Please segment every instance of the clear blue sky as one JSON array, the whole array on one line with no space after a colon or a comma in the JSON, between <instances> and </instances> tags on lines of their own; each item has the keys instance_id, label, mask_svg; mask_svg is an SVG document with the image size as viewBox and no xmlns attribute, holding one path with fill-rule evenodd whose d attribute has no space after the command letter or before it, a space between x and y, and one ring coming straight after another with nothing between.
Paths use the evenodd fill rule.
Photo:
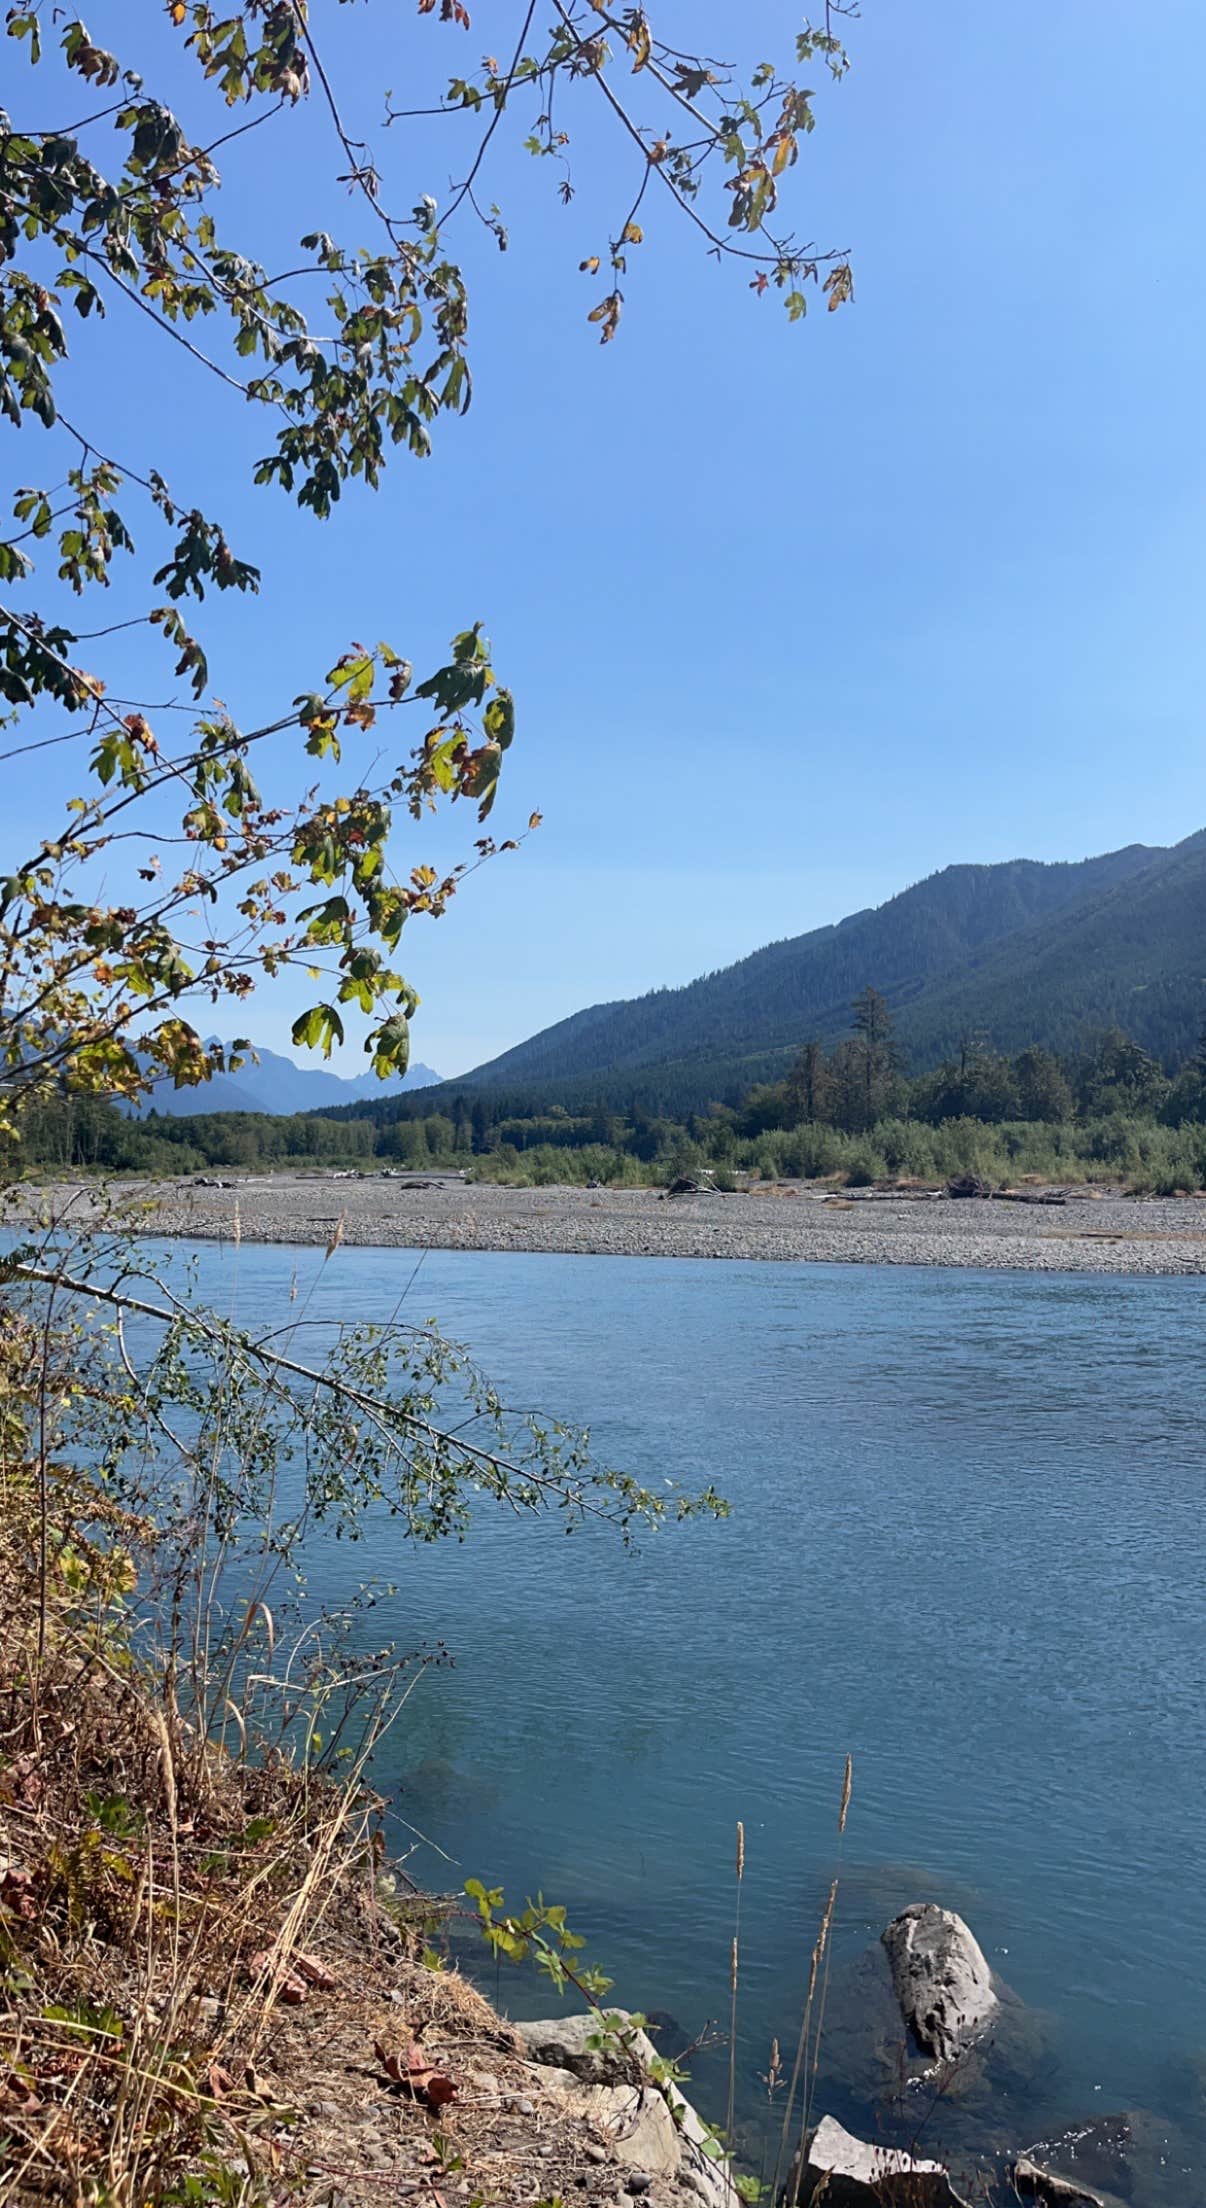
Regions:
<instances>
[{"instance_id":1,"label":"clear blue sky","mask_svg":"<svg viewBox=\"0 0 1206 2208\"><path fill-rule=\"evenodd\" d=\"M1206 823L1205 311L1201 270L1206 15L1199 0L1171 0L1150 28L1116 0L1072 0L1031 20L1004 6L864 0L848 81L823 95L791 189L796 228L854 255L856 305L793 328L661 210L633 262L621 338L602 350L584 321L591 287L577 263L605 241L629 152L577 116L579 198L563 211L550 168L503 146L488 185L512 229L508 255L467 227L459 243L473 283L475 405L423 468L401 457L378 498L357 491L323 529L246 480L267 435L169 344L137 334L150 389L92 352L74 370L73 407L118 454L154 462L170 437L173 487L225 518L235 547L267 570L261 599L214 610L215 682L246 726L312 681L353 637L386 636L422 665L463 621L484 618L521 719L494 825L507 833L539 805L546 825L523 851L477 876L442 922L409 933L404 964L423 995L414 1054L453 1074L585 1003L680 980L873 902L952 860L1075 857L1133 840L1170 842ZM377 128L384 86L409 99L512 38L522 11L509 0L476 6L469 38L382 0L355 10L315 0L314 20L346 108L371 134L395 206L464 172L455 142ZM271 125L228 156L229 224L250 187L266 252L317 222L356 237L359 213L324 183L330 143L317 110ZM658 0L676 41L752 57L789 52L800 15L778 0ZM159 10L96 6L89 28L132 55L128 19L144 14L148 75L165 56L173 88L187 85ZM285 985L257 1000L248 1027L272 1048L285 1045L296 1002ZM9 811L6 839L44 826L53 752ZM6 481L41 481L40 432L4 428ZM37 80L6 58L4 100L19 121L40 122ZM395 849L395 863L455 853L460 839L445 829Z\"/></svg>"}]
</instances>

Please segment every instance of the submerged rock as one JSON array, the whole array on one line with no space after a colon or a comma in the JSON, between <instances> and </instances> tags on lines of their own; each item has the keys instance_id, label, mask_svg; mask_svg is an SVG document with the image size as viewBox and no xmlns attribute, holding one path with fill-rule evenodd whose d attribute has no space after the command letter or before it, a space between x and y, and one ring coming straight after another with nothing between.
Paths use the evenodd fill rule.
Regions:
<instances>
[{"instance_id":1,"label":"submerged rock","mask_svg":"<svg viewBox=\"0 0 1206 2208\"><path fill-rule=\"evenodd\" d=\"M825 2202L825 2208L898 2208L964 2208L968 2206L955 2191L948 2172L940 2163L919 2159L901 2150L866 2143L852 2135L831 2117L825 2117L808 2140L802 2171L792 2170L785 2197L789 2201L797 2197L797 2174L799 2208L808 2208L812 2201Z\"/></svg>"},{"instance_id":2,"label":"submerged rock","mask_svg":"<svg viewBox=\"0 0 1206 2208\"><path fill-rule=\"evenodd\" d=\"M1010 2168L1009 2177L1015 2191L1019 2196L1048 2204L1048 2208L1108 2208L1105 2196L1080 2184L1077 2180L1066 2178L1043 2168L1025 2155L1016 2159Z\"/></svg>"},{"instance_id":3,"label":"submerged rock","mask_svg":"<svg viewBox=\"0 0 1206 2208\"><path fill-rule=\"evenodd\" d=\"M923 2050L945 2061L952 2060L994 2018L999 2006L988 1962L966 1923L957 1914L932 1903L918 1903L904 1910L885 1930L881 1938L889 1960L895 1993L905 2022Z\"/></svg>"},{"instance_id":4,"label":"submerged rock","mask_svg":"<svg viewBox=\"0 0 1206 2208\"><path fill-rule=\"evenodd\" d=\"M1083 2199L1114 2208L1120 2203L1132 2204L1132 2208L1190 2208L1206 2198L1206 2178L1202 2156L1195 2140L1178 2126L1149 2110L1132 2109L1087 2122L1033 2144L1022 2162L1080 2190L1034 2196L1069 2206Z\"/></svg>"}]
</instances>

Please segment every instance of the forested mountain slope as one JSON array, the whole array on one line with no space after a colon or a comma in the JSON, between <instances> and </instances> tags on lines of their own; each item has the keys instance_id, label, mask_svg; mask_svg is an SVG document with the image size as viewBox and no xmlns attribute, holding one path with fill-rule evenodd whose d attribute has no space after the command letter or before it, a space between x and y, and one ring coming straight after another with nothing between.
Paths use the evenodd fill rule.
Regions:
<instances>
[{"instance_id":1,"label":"forested mountain slope","mask_svg":"<svg viewBox=\"0 0 1206 2208\"><path fill-rule=\"evenodd\" d=\"M455 1087L607 1100L640 1094L670 1110L697 1107L782 1071L787 1058L808 1037L833 1038L849 1030L851 1001L869 982L888 995L902 1040L914 1065L932 1062L971 1028L1005 1048L1039 1040L1067 1047L1070 1028L1141 1018L1150 1048L1180 1048L1203 1014L1194 960L1206 970L1206 835L1166 851L1138 845L1082 862L1049 864L1020 860L985 866L955 865L913 886L882 905L803 936L774 943L731 966L684 986L581 1011L470 1073Z\"/></svg>"},{"instance_id":2,"label":"forested mountain slope","mask_svg":"<svg viewBox=\"0 0 1206 2208\"><path fill-rule=\"evenodd\" d=\"M1159 1058L1175 1062L1190 1055L1206 1023L1206 835L1203 831L1162 854L1136 876L1082 902L1057 918L1024 930L927 988L899 1019L900 1032L916 1065L930 1065L955 1048L960 1037L974 1029L1006 1053L1038 1043L1067 1052L1093 1031L1117 1025Z\"/></svg>"}]
</instances>

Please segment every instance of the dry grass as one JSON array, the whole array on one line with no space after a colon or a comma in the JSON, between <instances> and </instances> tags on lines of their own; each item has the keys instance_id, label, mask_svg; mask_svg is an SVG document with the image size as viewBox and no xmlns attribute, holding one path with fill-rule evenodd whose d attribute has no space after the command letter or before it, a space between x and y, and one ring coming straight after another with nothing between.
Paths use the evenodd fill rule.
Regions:
<instances>
[{"instance_id":1,"label":"dry grass","mask_svg":"<svg viewBox=\"0 0 1206 2208\"><path fill-rule=\"evenodd\" d=\"M276 2208L368 2208L404 2197L418 2208L446 2208L450 2192L498 2205L572 2195L585 2208L613 2198L617 2180L601 2135L566 2111L487 2002L457 1974L423 1960L429 1902L382 1900L374 1798L356 1783L336 1785L277 1755L258 1762L208 1747L182 1728L157 1677L136 1662L112 1596L128 1577L117 1513L101 1528L82 1525L79 1489L62 1482L51 1505L46 1655L37 1662L39 1579L37 1494L9 1468L0 1485L0 2195L5 2208L64 2203L64 2208ZM436 2110L387 2074L382 2058L397 2049L402 2077L416 2052L457 2085L455 2101Z\"/></svg>"},{"instance_id":2,"label":"dry grass","mask_svg":"<svg viewBox=\"0 0 1206 2208\"><path fill-rule=\"evenodd\" d=\"M274 2159L257 2151L267 2118L255 2067L282 2004L329 1987L330 1972L310 1948L351 1927L377 1936L374 1801L356 1781L339 1787L278 1753L233 1755L198 1736L179 1715L170 1678L140 1661L131 1634L131 1551L147 1532L65 1470L7 1462L0 1488L0 2200L130 2204L179 2196L187 2174L218 2170L233 2169L229 2198L250 2195Z\"/></svg>"},{"instance_id":3,"label":"dry grass","mask_svg":"<svg viewBox=\"0 0 1206 2208\"><path fill-rule=\"evenodd\" d=\"M47 1355L47 1333L0 1307L0 2205L11 2208L279 2208L359 2208L404 2196L419 2208L446 2208L450 2191L501 2206L573 2193L581 2208L595 2208L617 2189L609 2143L572 2115L524 2059L512 2031L455 1972L434 1966L426 1941L444 1908L411 1888L401 1901L382 1886L381 1803L365 1782L368 1757L407 1693L399 1672L368 1671L362 1722L347 1726L346 1678L331 1690L336 1730L357 1743L337 1779L307 1759L320 1707L298 1716L266 1742L273 1672L291 1673L266 1611L254 1620L255 1662L188 1679L190 1654L209 1640L186 1629L176 1655L157 1649L135 1564L155 1561L157 1534L58 1457L53 1405L70 1383L71 1363ZM437 2109L412 2080L417 2070L451 2078L456 2097ZM224 1740L187 1721L189 1707L213 1711ZM255 1600L239 1641L250 1647Z\"/></svg>"}]
</instances>

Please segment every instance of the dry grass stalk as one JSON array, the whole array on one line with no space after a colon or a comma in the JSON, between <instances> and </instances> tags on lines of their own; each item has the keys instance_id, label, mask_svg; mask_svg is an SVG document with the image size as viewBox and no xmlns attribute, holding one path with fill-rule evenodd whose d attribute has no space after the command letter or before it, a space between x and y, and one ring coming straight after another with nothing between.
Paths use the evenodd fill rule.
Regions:
<instances>
[{"instance_id":1,"label":"dry grass stalk","mask_svg":"<svg viewBox=\"0 0 1206 2208\"><path fill-rule=\"evenodd\" d=\"M0 2203L139 2208L162 2199L193 2170L263 2165L264 2103L244 2084L291 1966L327 1976L305 1951L360 1903L373 1874L373 1800L362 1784L366 1760L391 1708L383 1681L348 1776L339 1787L278 1751L247 1758L241 1743L255 1734L240 1713L240 1752L234 1755L185 1724L161 1675L139 1661L136 1622L128 1607L134 1553L148 1530L59 1466L40 1483L36 1461L22 1466L0 1448ZM252 1975L248 1959L260 1949L272 1955L272 1969ZM47 1523L45 1603L41 1603L41 1522Z\"/></svg>"},{"instance_id":2,"label":"dry grass stalk","mask_svg":"<svg viewBox=\"0 0 1206 2208\"><path fill-rule=\"evenodd\" d=\"M772 2186L772 2201L779 2202L781 2182L788 2164L795 2108L802 2081L804 2086L797 2150L792 2168L789 2208L797 2208L811 2111L819 2069L829 1977L832 1926L840 1880L836 1875L831 1884L811 1953L800 2026L778 2142ZM845 1760L837 1823L839 1853L846 1826L853 1789L853 1761L849 1752ZM822 1987L815 2038L813 2034L813 2014L819 1979Z\"/></svg>"},{"instance_id":3,"label":"dry grass stalk","mask_svg":"<svg viewBox=\"0 0 1206 2208\"><path fill-rule=\"evenodd\" d=\"M736 1826L736 1893L734 1931L731 1949L730 1988L730 2020L727 2103L726 2108L726 2145L730 2156L733 2150L736 2089L738 1989L739 1984L741 1911L745 1864L745 1844L744 1823L739 1820Z\"/></svg>"}]
</instances>

